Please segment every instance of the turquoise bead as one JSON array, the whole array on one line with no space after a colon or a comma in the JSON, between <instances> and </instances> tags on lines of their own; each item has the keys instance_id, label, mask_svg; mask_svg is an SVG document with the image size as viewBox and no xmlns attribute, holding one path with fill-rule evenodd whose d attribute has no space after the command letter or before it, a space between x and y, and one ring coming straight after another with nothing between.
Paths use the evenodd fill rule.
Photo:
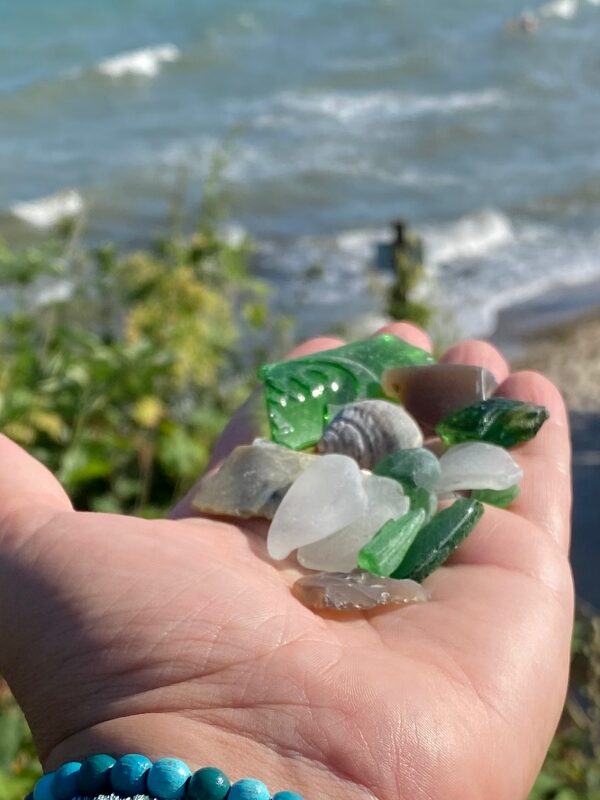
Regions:
<instances>
[{"instance_id":1,"label":"turquoise bead","mask_svg":"<svg viewBox=\"0 0 600 800\"><path fill-rule=\"evenodd\" d=\"M81 762L67 762L57 769L54 774L54 779L52 785L52 794L56 800L70 800L78 794L78 776L81 766Z\"/></svg>"},{"instance_id":2,"label":"turquoise bead","mask_svg":"<svg viewBox=\"0 0 600 800\"><path fill-rule=\"evenodd\" d=\"M54 772L51 772L44 775L38 780L34 788L33 794L34 800L54 800L54 796L52 790L52 786L54 778Z\"/></svg>"},{"instance_id":3,"label":"turquoise bead","mask_svg":"<svg viewBox=\"0 0 600 800\"><path fill-rule=\"evenodd\" d=\"M110 776L112 768L116 762L114 758L107 755L100 754L91 756L84 760L78 775L78 782L79 794L91 797L108 792L110 792L111 784Z\"/></svg>"},{"instance_id":4,"label":"turquoise bead","mask_svg":"<svg viewBox=\"0 0 600 800\"><path fill-rule=\"evenodd\" d=\"M296 793L289 791L282 791L277 793L273 796L272 800L303 800L302 796Z\"/></svg>"},{"instance_id":5,"label":"turquoise bead","mask_svg":"<svg viewBox=\"0 0 600 800\"><path fill-rule=\"evenodd\" d=\"M160 800L181 800L185 794L186 784L191 775L191 771L185 763L175 758L164 758L154 763L148 773L147 780L147 788L148 794Z\"/></svg>"},{"instance_id":6,"label":"turquoise bead","mask_svg":"<svg viewBox=\"0 0 600 800\"><path fill-rule=\"evenodd\" d=\"M227 776L219 769L212 767L206 767L198 770L193 774L188 785L187 792L187 796L188 800L224 800L230 788L231 784Z\"/></svg>"},{"instance_id":7,"label":"turquoise bead","mask_svg":"<svg viewBox=\"0 0 600 800\"><path fill-rule=\"evenodd\" d=\"M152 762L143 755L133 754L128 754L118 759L111 770L111 784L114 792L126 797L145 793L147 773L152 766Z\"/></svg>"},{"instance_id":8,"label":"turquoise bead","mask_svg":"<svg viewBox=\"0 0 600 800\"><path fill-rule=\"evenodd\" d=\"M251 778L245 778L233 783L229 791L228 800L270 800L270 794L268 789L265 784L258 780Z\"/></svg>"}]
</instances>

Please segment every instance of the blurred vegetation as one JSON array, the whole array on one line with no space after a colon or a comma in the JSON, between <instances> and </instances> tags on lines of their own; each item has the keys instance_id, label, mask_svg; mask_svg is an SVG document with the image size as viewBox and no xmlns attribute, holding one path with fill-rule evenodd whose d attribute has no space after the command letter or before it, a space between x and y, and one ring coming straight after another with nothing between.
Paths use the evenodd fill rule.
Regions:
<instances>
[{"instance_id":1,"label":"blurred vegetation","mask_svg":"<svg viewBox=\"0 0 600 800\"><path fill-rule=\"evenodd\" d=\"M216 175L207 181L200 221L193 236L182 236L175 218L172 235L151 248L132 253L119 253L114 247L80 248L75 230L65 230L49 243L17 250L0 243L0 429L28 449L58 475L79 509L134 513L149 517L161 515L205 467L213 442L231 413L247 393L255 367L269 355L251 343L277 339L286 324L268 323L266 286L249 275L250 241L231 243L217 233L224 214ZM530 800L600 800L600 617L581 612L573 645L572 685L561 725ZM27 725L11 694L0 678L0 800L18 800L26 795L41 772ZM411 296L419 281L418 273L413 284L401 287L404 316L413 306ZM413 321L424 322L421 305L415 301Z\"/></svg>"},{"instance_id":2,"label":"blurred vegetation","mask_svg":"<svg viewBox=\"0 0 600 800\"><path fill-rule=\"evenodd\" d=\"M197 231L190 237L174 236L147 250L122 254L110 246L89 250L78 248L71 236L19 251L0 244L0 290L4 304L0 318L0 429L43 461L61 480L78 508L154 516L163 512L205 466L215 438L248 390L249 380L264 354L248 345L254 328L266 335L266 286L249 275L248 264L251 249L248 241L229 243L216 234L207 210Z\"/></svg>"}]
</instances>

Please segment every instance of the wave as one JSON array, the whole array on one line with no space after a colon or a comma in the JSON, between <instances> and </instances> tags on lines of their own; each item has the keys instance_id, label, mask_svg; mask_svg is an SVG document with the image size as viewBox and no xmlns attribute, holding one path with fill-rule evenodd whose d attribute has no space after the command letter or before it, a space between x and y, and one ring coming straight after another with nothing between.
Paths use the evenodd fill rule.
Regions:
<instances>
[{"instance_id":1,"label":"wave","mask_svg":"<svg viewBox=\"0 0 600 800\"><path fill-rule=\"evenodd\" d=\"M489 88L472 92L456 92L443 95L412 95L386 91L363 93L347 93L323 92L301 93L291 91L282 93L275 98L275 104L286 111L299 112L303 114L319 114L345 124L363 119L371 120L377 117L408 118L431 114L446 114L483 108L505 106L508 101L507 95L499 89Z\"/></svg>"},{"instance_id":2,"label":"wave","mask_svg":"<svg viewBox=\"0 0 600 800\"><path fill-rule=\"evenodd\" d=\"M554 0L543 5L537 10L541 17L554 17L564 19L571 19L575 17L579 8L579 0Z\"/></svg>"},{"instance_id":3,"label":"wave","mask_svg":"<svg viewBox=\"0 0 600 800\"><path fill-rule=\"evenodd\" d=\"M428 261L435 266L457 260L481 257L514 240L514 234L510 220L503 214L494 210L483 210L442 226L425 226L422 231L426 246Z\"/></svg>"},{"instance_id":4,"label":"wave","mask_svg":"<svg viewBox=\"0 0 600 800\"><path fill-rule=\"evenodd\" d=\"M484 210L441 226L424 226L418 229L425 242L428 279L420 288L420 293L438 308L447 310L461 333L466 336L489 336L496 331L499 313L505 309L542 296L558 287L580 285L600 278L600 230L584 235L577 231L513 220L498 210ZM391 279L391 273L385 271L386 253L393 237L390 228L369 228L351 230L329 235L296 238L262 243L259 252L260 269L267 278L282 289L283 303L286 297L303 297L316 326L302 331L308 336L323 327L323 319L333 324L343 318L346 308L380 311L371 291L373 279L382 289ZM318 265L317 277L310 277L312 265ZM344 302L340 303L340 286L344 286ZM369 270L379 261L383 270ZM297 307L290 307L290 313L297 313ZM368 297L374 305L368 308Z\"/></svg>"},{"instance_id":5,"label":"wave","mask_svg":"<svg viewBox=\"0 0 600 800\"><path fill-rule=\"evenodd\" d=\"M146 77L155 77L160 71L163 64L173 62L179 59L181 54L179 49L174 44L162 44L157 46L125 52L109 58L98 63L95 68L97 72L111 78L118 78L128 75L134 75Z\"/></svg>"},{"instance_id":6,"label":"wave","mask_svg":"<svg viewBox=\"0 0 600 800\"><path fill-rule=\"evenodd\" d=\"M16 217L28 224L40 228L46 228L54 226L62 220L78 216L84 209L84 199L80 193L72 189L55 193L51 195L30 201L14 204L9 211Z\"/></svg>"}]
</instances>

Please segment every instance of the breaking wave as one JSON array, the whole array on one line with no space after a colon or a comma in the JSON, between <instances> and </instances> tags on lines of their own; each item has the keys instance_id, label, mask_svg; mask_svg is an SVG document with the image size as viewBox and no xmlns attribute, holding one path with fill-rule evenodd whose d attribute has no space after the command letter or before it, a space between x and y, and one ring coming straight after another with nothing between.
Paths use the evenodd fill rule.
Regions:
<instances>
[{"instance_id":1,"label":"breaking wave","mask_svg":"<svg viewBox=\"0 0 600 800\"><path fill-rule=\"evenodd\" d=\"M84 199L80 193L72 189L58 192L48 196L29 201L14 204L10 209L11 213L22 221L35 227L42 228L52 227L62 220L78 216L84 210Z\"/></svg>"},{"instance_id":2,"label":"breaking wave","mask_svg":"<svg viewBox=\"0 0 600 800\"><path fill-rule=\"evenodd\" d=\"M96 72L111 78L118 78L128 75L133 75L147 77L155 77L160 71L163 64L177 61L181 54L179 49L173 44L164 44L156 46L130 51L116 55L100 62L96 66Z\"/></svg>"}]
</instances>

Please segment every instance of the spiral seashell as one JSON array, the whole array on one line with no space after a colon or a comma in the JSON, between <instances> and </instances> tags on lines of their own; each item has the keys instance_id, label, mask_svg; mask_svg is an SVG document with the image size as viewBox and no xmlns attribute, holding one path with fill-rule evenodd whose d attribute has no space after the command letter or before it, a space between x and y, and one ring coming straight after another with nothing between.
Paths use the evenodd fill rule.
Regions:
<instances>
[{"instance_id":1,"label":"spiral seashell","mask_svg":"<svg viewBox=\"0 0 600 800\"><path fill-rule=\"evenodd\" d=\"M382 400L366 400L345 406L333 419L327 427L317 445L317 450L321 453L335 453L347 455L357 461L362 469L371 469L386 456L400 449L421 447L423 443L423 435L417 423L401 406Z\"/></svg>"}]
</instances>

